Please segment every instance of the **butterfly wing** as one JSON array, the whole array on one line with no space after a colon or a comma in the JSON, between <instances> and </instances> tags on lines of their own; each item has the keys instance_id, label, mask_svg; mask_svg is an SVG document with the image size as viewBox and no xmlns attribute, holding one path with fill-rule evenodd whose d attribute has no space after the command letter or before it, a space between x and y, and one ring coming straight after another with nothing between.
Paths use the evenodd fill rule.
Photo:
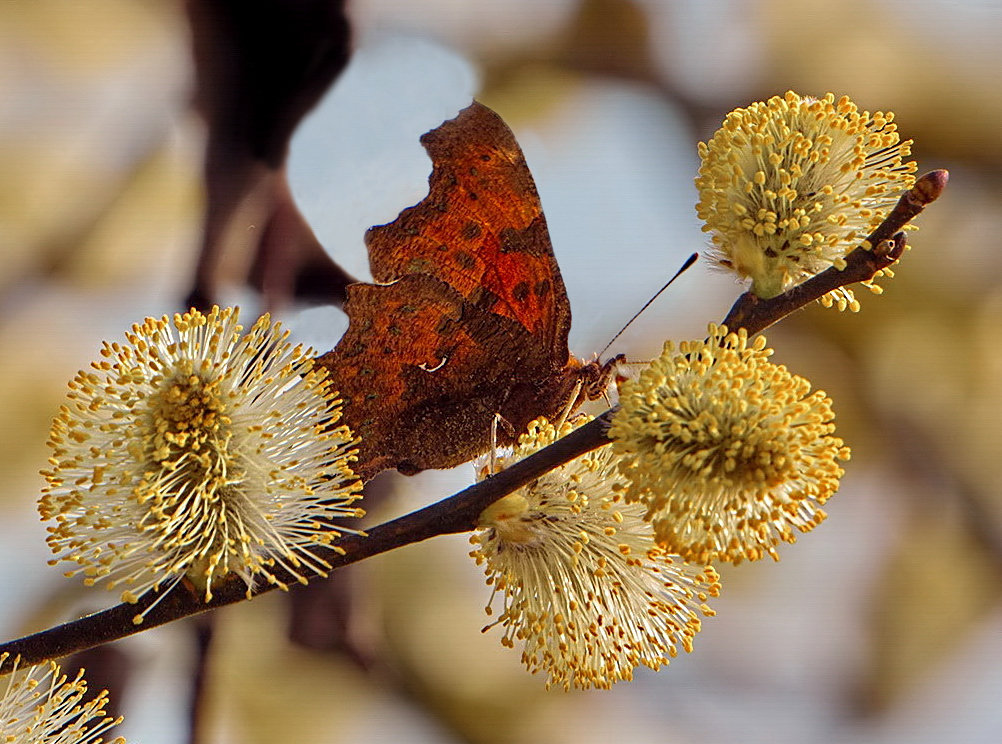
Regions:
<instances>
[{"instance_id":1,"label":"butterfly wing","mask_svg":"<svg viewBox=\"0 0 1002 744\"><path fill-rule=\"evenodd\" d=\"M509 128L495 112L477 102L420 139L433 161L428 196L415 206L403 211L393 223L371 228L366 235L372 273L377 282L389 282L414 272L436 277L455 289L462 297L485 311L515 320L531 334L534 343L549 351L554 367L561 368L568 362L567 342L570 325L570 306L552 247L536 187L521 150Z\"/></svg>"},{"instance_id":2,"label":"butterfly wing","mask_svg":"<svg viewBox=\"0 0 1002 744\"><path fill-rule=\"evenodd\" d=\"M346 308L351 325L334 350L319 358L318 364L327 368L344 403L343 420L360 439L356 471L364 480L389 467L411 474L424 469L454 467L486 451L493 419L498 412L520 433L531 419L568 397L574 380L553 374L547 357L525 329L511 319L491 314L466 301L447 284L427 275L413 274L387 285L349 284ZM502 441L511 441L502 430Z\"/></svg>"},{"instance_id":3,"label":"butterfly wing","mask_svg":"<svg viewBox=\"0 0 1002 744\"><path fill-rule=\"evenodd\" d=\"M489 109L477 103L421 138L433 162L428 196L387 225L373 227L366 236L373 276L379 284L350 284L345 308L351 323L335 349L320 358L345 401L344 420L361 438L357 471L364 479L387 467L407 472L456 466L487 450L495 416L500 415L508 425L499 430L501 443L507 443L536 416L559 416L577 385L598 368L572 359L566 346L570 323L570 306L553 252L536 188L521 151L507 125Z\"/></svg>"}]
</instances>

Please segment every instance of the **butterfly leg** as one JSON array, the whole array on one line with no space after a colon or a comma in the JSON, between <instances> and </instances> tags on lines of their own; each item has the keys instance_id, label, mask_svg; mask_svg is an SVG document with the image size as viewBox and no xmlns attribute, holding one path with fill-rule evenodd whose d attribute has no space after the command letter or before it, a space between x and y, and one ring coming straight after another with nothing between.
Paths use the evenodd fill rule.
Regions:
<instances>
[{"instance_id":1,"label":"butterfly leg","mask_svg":"<svg viewBox=\"0 0 1002 744\"><path fill-rule=\"evenodd\" d=\"M496 458L497 448L497 428L501 417L499 413L495 413L492 420L490 435L490 443L488 473L493 474L497 472Z\"/></svg>"},{"instance_id":2,"label":"butterfly leg","mask_svg":"<svg viewBox=\"0 0 1002 744\"><path fill-rule=\"evenodd\" d=\"M571 413L577 408L580 403L579 398L581 394L583 386L583 381L579 379L576 383L570 396L558 420L555 424L555 428L559 432L567 421Z\"/></svg>"},{"instance_id":3,"label":"butterfly leg","mask_svg":"<svg viewBox=\"0 0 1002 744\"><path fill-rule=\"evenodd\" d=\"M494 474L503 468L498 467L497 461L498 441L498 427L502 426L513 439L518 434L515 430L512 424L499 413L495 413L492 420L490 435L490 447L488 465L490 474Z\"/></svg>"}]
</instances>

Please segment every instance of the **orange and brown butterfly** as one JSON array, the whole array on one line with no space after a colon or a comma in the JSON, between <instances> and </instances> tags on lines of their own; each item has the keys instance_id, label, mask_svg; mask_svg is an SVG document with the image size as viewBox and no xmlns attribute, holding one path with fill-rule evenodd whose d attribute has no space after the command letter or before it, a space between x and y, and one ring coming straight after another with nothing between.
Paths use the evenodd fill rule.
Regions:
<instances>
[{"instance_id":1,"label":"orange and brown butterfly","mask_svg":"<svg viewBox=\"0 0 1002 744\"><path fill-rule=\"evenodd\" d=\"M476 102L420 139L433 161L429 195L389 224L371 228L365 235L374 283L349 284L345 308L350 325L337 346L317 361L327 368L344 401L344 420L361 438L356 471L364 480L389 467L410 474L426 469L454 467L488 450L497 415L508 424L497 427L499 444L508 444L536 417L558 418L569 406L604 395L615 363L582 362L569 353L570 305L553 251L535 184L514 135L495 112Z\"/></svg>"}]
</instances>

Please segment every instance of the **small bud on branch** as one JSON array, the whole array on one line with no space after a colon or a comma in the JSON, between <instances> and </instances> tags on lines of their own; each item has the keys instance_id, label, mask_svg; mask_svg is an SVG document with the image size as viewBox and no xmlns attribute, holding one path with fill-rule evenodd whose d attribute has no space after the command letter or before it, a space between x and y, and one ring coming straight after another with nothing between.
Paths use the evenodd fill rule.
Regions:
<instances>
[{"instance_id":1,"label":"small bud on branch","mask_svg":"<svg viewBox=\"0 0 1002 744\"><path fill-rule=\"evenodd\" d=\"M870 235L864 244L845 256L845 269L830 268L777 296L769 299L762 299L749 292L742 294L732 307L723 322L729 329L745 328L750 335L760 332L786 316L840 287L870 279L879 271L892 265L901 255L905 247L905 236L901 229L940 196L948 181L948 171L940 169L925 174L900 198L896 206Z\"/></svg>"}]
</instances>

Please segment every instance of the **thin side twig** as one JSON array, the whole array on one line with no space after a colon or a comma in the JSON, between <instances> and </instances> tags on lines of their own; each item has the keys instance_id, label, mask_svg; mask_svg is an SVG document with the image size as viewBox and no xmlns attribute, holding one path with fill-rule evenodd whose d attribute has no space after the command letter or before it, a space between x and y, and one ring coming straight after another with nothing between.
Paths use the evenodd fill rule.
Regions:
<instances>
[{"instance_id":1,"label":"thin side twig","mask_svg":"<svg viewBox=\"0 0 1002 744\"><path fill-rule=\"evenodd\" d=\"M902 196L895 207L867 239L865 245L857 248L846 256L846 267L842 270L831 268L773 298L762 299L749 292L742 294L734 304L723 322L730 330L745 328L751 336L765 329L784 317L820 298L831 291L847 285L871 279L877 272L890 266L901 256L905 247L905 236L901 229L940 196L948 181L948 171L940 169L929 172L919 178L911 189Z\"/></svg>"}]
</instances>

